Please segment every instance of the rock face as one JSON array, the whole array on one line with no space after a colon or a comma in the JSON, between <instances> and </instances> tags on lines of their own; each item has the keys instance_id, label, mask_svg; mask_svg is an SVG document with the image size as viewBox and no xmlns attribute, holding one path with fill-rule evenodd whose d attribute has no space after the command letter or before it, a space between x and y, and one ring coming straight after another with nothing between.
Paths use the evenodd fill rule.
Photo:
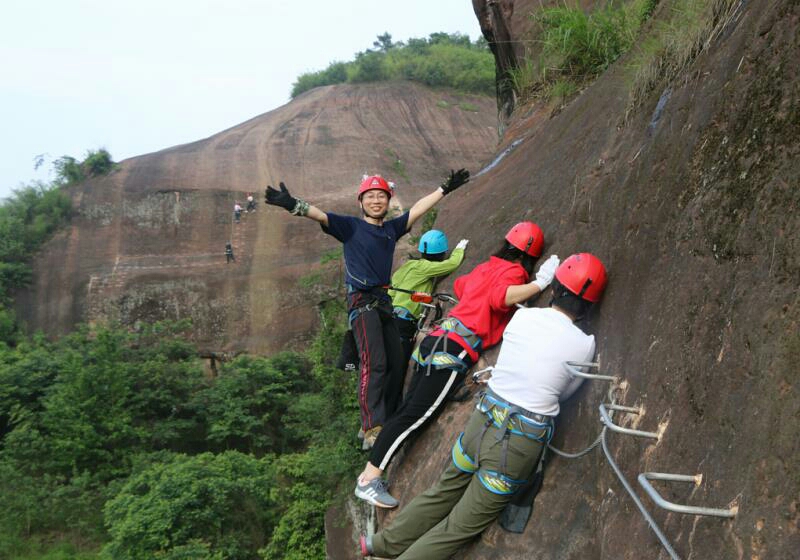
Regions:
<instances>
[{"instance_id":1,"label":"rock face","mask_svg":"<svg viewBox=\"0 0 800 560\"><path fill-rule=\"evenodd\" d=\"M609 433L610 452L682 559L796 559L800 548L800 449L797 429L800 412L797 366L800 355L798 280L800 276L800 79L799 4L789 0L737 3L701 54L673 81L652 92L643 107L624 118L628 100L623 59L557 114L534 106L527 114L516 114L503 144L517 146L491 170L475 180L441 212L437 225L454 238L471 238L465 270L486 258L508 227L525 218L538 222L546 232L545 254L593 251L609 266L609 288L589 330L596 333L602 371L623 377L622 404L644 407L643 415L617 417L621 424L664 433L658 442ZM495 524L460 554L458 558L617 559L665 558L669 557L613 473L600 449L579 460L551 459L528 529L521 535L506 533ZM470 404L450 404L403 455L394 459L389 477L402 507L435 480L450 459L450 449L470 412ZM605 399L607 385L587 382L562 410L554 445L572 452L586 447L600 432L598 405ZM704 475L702 485L653 483L666 500L718 508L739 506L734 520L669 513L656 507L636 483L637 474L648 471ZM515 15L534 8L532 2L486 2L512 8ZM386 514L378 525L389 523L393 514Z\"/></svg>"},{"instance_id":2,"label":"rock face","mask_svg":"<svg viewBox=\"0 0 800 560\"><path fill-rule=\"evenodd\" d=\"M54 334L68 332L76 322L114 319L130 325L138 320L192 319L195 339L206 352L270 352L307 338L318 320L314 305L327 296L314 286L321 255L339 245L312 222L293 218L282 210L263 205L264 186L284 180L293 193L329 211L356 213L355 193L363 173L380 173L398 184L395 199L400 206L407 205L434 188L450 168L477 168L489 158L497 142L495 102L487 97L461 96L408 83L352 86L344 85L313 89L280 108L201 141L126 160L114 174L76 187L72 192L76 216L70 228L47 245L35 262L35 286L17 297L18 313L30 326ZM232 220L235 200L244 205L247 192L253 192L258 205L256 213L245 213L238 225ZM226 264L224 247L231 240L236 263Z\"/></svg>"}]
</instances>

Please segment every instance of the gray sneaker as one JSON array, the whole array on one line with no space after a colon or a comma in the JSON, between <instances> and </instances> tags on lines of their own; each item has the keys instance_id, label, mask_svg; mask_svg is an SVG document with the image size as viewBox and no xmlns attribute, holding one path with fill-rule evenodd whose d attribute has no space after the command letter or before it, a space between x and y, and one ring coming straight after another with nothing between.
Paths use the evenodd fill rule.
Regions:
<instances>
[{"instance_id":1,"label":"gray sneaker","mask_svg":"<svg viewBox=\"0 0 800 560\"><path fill-rule=\"evenodd\" d=\"M388 491L388 483L383 478L378 477L363 485L357 483L355 490L355 494L358 498L362 499L375 506L383 508L395 508L400 504Z\"/></svg>"}]
</instances>

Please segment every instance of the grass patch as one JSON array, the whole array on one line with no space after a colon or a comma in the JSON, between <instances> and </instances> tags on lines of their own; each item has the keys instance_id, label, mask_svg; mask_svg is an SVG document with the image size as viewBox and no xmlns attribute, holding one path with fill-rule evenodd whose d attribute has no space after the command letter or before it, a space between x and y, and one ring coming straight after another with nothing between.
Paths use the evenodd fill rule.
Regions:
<instances>
[{"instance_id":1,"label":"grass patch","mask_svg":"<svg viewBox=\"0 0 800 560\"><path fill-rule=\"evenodd\" d=\"M462 110L470 112L479 112L479 108L475 105L471 103L467 102L463 102L459 104L459 106Z\"/></svg>"},{"instance_id":2,"label":"grass patch","mask_svg":"<svg viewBox=\"0 0 800 560\"><path fill-rule=\"evenodd\" d=\"M298 279L298 285L306 289L311 288L317 286L321 284L323 279L321 272L314 272L309 274L302 276Z\"/></svg>"},{"instance_id":3,"label":"grass patch","mask_svg":"<svg viewBox=\"0 0 800 560\"><path fill-rule=\"evenodd\" d=\"M434 207L429 210L423 215L421 229L417 235L409 235L408 242L410 245L415 246L419 243L421 236L432 229L438 216L438 209Z\"/></svg>"},{"instance_id":4,"label":"grass patch","mask_svg":"<svg viewBox=\"0 0 800 560\"><path fill-rule=\"evenodd\" d=\"M324 265L325 264L332 261L339 261L343 256L343 246L340 245L333 249L324 253L323 254L320 259L320 264Z\"/></svg>"},{"instance_id":5,"label":"grass patch","mask_svg":"<svg viewBox=\"0 0 800 560\"><path fill-rule=\"evenodd\" d=\"M537 97L538 93L542 90L544 84L540 64L536 63L529 57L525 57L517 67L509 71L509 80L514 91L517 95L520 102L524 103L533 98Z\"/></svg>"},{"instance_id":6,"label":"grass patch","mask_svg":"<svg viewBox=\"0 0 800 560\"><path fill-rule=\"evenodd\" d=\"M605 6L588 14L579 8L566 5L543 9L530 16L538 26L540 39L538 52L529 51L508 77L520 103L524 103L537 98L566 100L631 48L643 23L651 16L659 0L629 0L621 3L609 3Z\"/></svg>"},{"instance_id":7,"label":"grass patch","mask_svg":"<svg viewBox=\"0 0 800 560\"><path fill-rule=\"evenodd\" d=\"M78 550L74 545L67 543L49 546L35 542L31 543L25 543L22 549L18 552L10 556L8 560L99 560L101 556L99 551L91 552Z\"/></svg>"},{"instance_id":8,"label":"grass patch","mask_svg":"<svg viewBox=\"0 0 800 560\"><path fill-rule=\"evenodd\" d=\"M578 87L575 83L567 79L560 79L550 84L547 94L547 97L558 104L563 104L577 93Z\"/></svg>"},{"instance_id":9,"label":"grass patch","mask_svg":"<svg viewBox=\"0 0 800 560\"><path fill-rule=\"evenodd\" d=\"M390 157L392 162L391 167L393 171L395 176L399 176L403 178L408 182L409 179L404 162L396 152L390 148L386 148L384 151L385 154Z\"/></svg>"},{"instance_id":10,"label":"grass patch","mask_svg":"<svg viewBox=\"0 0 800 560\"><path fill-rule=\"evenodd\" d=\"M670 81L688 65L711 41L731 19L738 4L737 0L666 0L659 14L664 16L658 19L652 30L637 49L627 66L632 82L629 105L626 114L626 118L646 99L649 93L661 85Z\"/></svg>"},{"instance_id":11,"label":"grass patch","mask_svg":"<svg viewBox=\"0 0 800 560\"><path fill-rule=\"evenodd\" d=\"M441 100L437 102L437 107L444 108L448 108L450 107L450 103L445 100Z\"/></svg>"}]
</instances>

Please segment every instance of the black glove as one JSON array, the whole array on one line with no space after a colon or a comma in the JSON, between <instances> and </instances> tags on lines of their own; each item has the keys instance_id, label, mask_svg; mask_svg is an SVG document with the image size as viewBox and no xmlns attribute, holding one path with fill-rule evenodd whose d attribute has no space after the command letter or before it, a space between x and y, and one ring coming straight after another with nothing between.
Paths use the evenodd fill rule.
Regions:
<instances>
[{"instance_id":1,"label":"black glove","mask_svg":"<svg viewBox=\"0 0 800 560\"><path fill-rule=\"evenodd\" d=\"M456 171L451 170L450 176L443 182L441 186L444 196L463 185L469 182L470 172L463 168Z\"/></svg>"},{"instance_id":2,"label":"black glove","mask_svg":"<svg viewBox=\"0 0 800 560\"><path fill-rule=\"evenodd\" d=\"M290 195L286 186L283 182L279 182L280 190L275 189L271 186L268 186L265 192L265 201L267 204L279 206L285 208L287 211L292 212L297 204L297 200Z\"/></svg>"}]
</instances>

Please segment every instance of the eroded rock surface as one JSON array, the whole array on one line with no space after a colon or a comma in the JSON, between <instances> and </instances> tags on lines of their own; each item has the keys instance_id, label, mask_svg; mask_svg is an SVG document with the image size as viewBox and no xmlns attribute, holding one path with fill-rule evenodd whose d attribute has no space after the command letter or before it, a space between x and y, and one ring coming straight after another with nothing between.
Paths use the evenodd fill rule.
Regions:
<instances>
[{"instance_id":1,"label":"eroded rock surface","mask_svg":"<svg viewBox=\"0 0 800 560\"><path fill-rule=\"evenodd\" d=\"M117 320L130 325L139 320L193 319L193 335L204 351L270 352L293 344L299 348L316 326L318 301L337 295L326 292L320 279L341 275L336 266L319 269L320 256L339 245L316 225L262 204L265 185L285 181L293 193L329 211L356 213L355 193L363 173L380 173L397 183L396 203L404 207L434 188L452 167L479 168L490 156L497 142L495 105L491 98L459 95L407 83L330 86L309 91L286 105L209 138L124 161L116 173L72 189L76 217L68 229L47 245L35 262L35 285L17 298L20 316L32 327L53 334L68 332L78 321ZM233 202L244 204L247 192L253 192L258 205L255 213L243 214L241 224L233 223ZM237 262L226 265L224 247L231 240Z\"/></svg>"},{"instance_id":2,"label":"eroded rock surface","mask_svg":"<svg viewBox=\"0 0 800 560\"><path fill-rule=\"evenodd\" d=\"M607 265L611 274L606 296L589 329L597 335L602 370L625 378L624 404L644 407L645 413L634 422L643 430L665 430L657 443L612 433L608 437L611 452L682 559L795 559L800 549L800 450L796 430L800 416L797 364L800 357L798 282L800 275L800 79L799 5L795 1L779 0L767 2L740 2L701 53L675 80L662 84L625 120L628 98L623 59L555 116L544 106L516 113L504 143L525 139L492 170L477 179L441 213L437 224L454 237L469 237L466 269L487 257L506 228L525 218L538 222L546 232L546 254L594 251ZM580 460L552 459L525 534L509 534L494 525L457 557L467 559L635 559L668 557L609 467L599 449ZM402 506L434 481L450 459L449 450L469 413L469 404L451 404L393 464L389 477ZM606 386L588 382L562 411L554 444L569 451L585 448L601 431L597 406L605 398ZM734 520L668 513L655 507L636 482L637 474L647 471L705 475L701 486L654 483L667 501L712 507L739 506ZM532 2L513 2L515 15ZM388 513L378 525L392 521Z\"/></svg>"}]
</instances>

